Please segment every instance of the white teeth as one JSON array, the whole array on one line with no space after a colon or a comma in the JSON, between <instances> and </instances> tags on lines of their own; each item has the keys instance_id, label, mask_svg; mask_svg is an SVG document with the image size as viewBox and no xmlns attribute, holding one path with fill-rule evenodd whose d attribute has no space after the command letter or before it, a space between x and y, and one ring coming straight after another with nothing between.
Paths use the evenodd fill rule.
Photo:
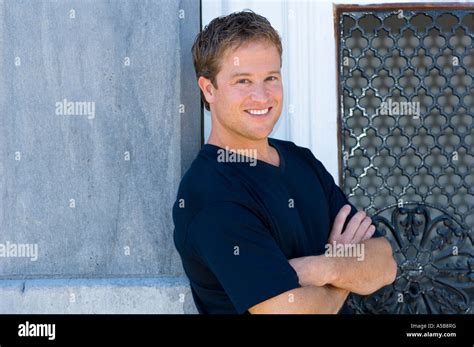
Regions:
<instances>
[{"instance_id":1,"label":"white teeth","mask_svg":"<svg viewBox=\"0 0 474 347\"><path fill-rule=\"evenodd\" d=\"M267 109L259 110L248 110L246 111L254 115L262 115L268 113L269 109L270 108L265 108Z\"/></svg>"}]
</instances>

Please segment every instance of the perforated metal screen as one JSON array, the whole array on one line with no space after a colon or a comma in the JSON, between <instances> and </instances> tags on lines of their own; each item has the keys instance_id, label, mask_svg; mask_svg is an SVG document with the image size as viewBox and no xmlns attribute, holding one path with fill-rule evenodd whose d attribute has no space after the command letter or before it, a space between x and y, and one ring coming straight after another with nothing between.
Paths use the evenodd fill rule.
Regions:
<instances>
[{"instance_id":1,"label":"perforated metal screen","mask_svg":"<svg viewBox=\"0 0 474 347\"><path fill-rule=\"evenodd\" d=\"M341 184L350 201L373 216L379 228L392 242L399 267L396 283L368 298L352 297L351 304L359 312L415 313L420 312L472 312L474 293L474 251L471 232L474 226L473 168L474 62L474 8L452 9L405 9L338 9L337 17L339 40L340 116Z\"/></svg>"}]
</instances>

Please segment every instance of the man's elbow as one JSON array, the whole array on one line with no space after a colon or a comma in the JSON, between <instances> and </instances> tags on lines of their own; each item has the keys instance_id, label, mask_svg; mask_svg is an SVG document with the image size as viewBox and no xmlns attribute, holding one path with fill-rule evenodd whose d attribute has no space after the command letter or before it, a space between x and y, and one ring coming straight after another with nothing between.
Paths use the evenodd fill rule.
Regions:
<instances>
[{"instance_id":1,"label":"man's elbow","mask_svg":"<svg viewBox=\"0 0 474 347\"><path fill-rule=\"evenodd\" d=\"M384 242L384 247L386 255L386 271L384 271L384 286L391 284L395 281L397 273L398 267L396 262L393 256L393 253L392 248L389 241L385 238L381 238Z\"/></svg>"}]
</instances>

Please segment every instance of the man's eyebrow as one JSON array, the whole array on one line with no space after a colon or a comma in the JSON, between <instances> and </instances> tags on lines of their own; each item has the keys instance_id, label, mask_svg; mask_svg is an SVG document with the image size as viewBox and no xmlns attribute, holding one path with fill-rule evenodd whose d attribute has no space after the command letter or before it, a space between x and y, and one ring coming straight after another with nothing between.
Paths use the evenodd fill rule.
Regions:
<instances>
[{"instance_id":1,"label":"man's eyebrow","mask_svg":"<svg viewBox=\"0 0 474 347\"><path fill-rule=\"evenodd\" d=\"M251 74L249 73L243 72L239 72L241 73L236 73L231 76L231 78L233 78L241 76L251 76ZM281 75L281 72L279 71L271 71L266 74L270 75L275 74Z\"/></svg>"}]
</instances>

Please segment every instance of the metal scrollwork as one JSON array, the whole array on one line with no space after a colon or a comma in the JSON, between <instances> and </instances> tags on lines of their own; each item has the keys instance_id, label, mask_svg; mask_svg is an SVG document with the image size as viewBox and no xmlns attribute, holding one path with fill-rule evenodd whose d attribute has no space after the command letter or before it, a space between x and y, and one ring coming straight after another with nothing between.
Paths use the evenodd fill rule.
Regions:
<instances>
[{"instance_id":1,"label":"metal scrollwork","mask_svg":"<svg viewBox=\"0 0 474 347\"><path fill-rule=\"evenodd\" d=\"M398 265L398 272L396 282L367 297L351 296L350 305L357 313L474 313L474 247L471 233L474 228L474 147L472 141L474 130L474 6L462 8L442 9L429 8L420 10L379 8L372 11L366 9L344 8L338 11L339 31L338 43L340 113L341 185L350 201L357 207L366 211L391 242Z\"/></svg>"},{"instance_id":2,"label":"metal scrollwork","mask_svg":"<svg viewBox=\"0 0 474 347\"><path fill-rule=\"evenodd\" d=\"M373 221L379 231L391 241L398 267L397 277L394 283L367 297L351 296L350 305L357 312L388 313L469 313L472 309L472 304L468 291L474 289L474 255L472 251L473 241L471 232L451 215L433 206L416 203L410 203L400 207L396 205L383 209L373 216ZM389 210L393 210L389 219L380 214L386 214Z\"/></svg>"}]
</instances>

